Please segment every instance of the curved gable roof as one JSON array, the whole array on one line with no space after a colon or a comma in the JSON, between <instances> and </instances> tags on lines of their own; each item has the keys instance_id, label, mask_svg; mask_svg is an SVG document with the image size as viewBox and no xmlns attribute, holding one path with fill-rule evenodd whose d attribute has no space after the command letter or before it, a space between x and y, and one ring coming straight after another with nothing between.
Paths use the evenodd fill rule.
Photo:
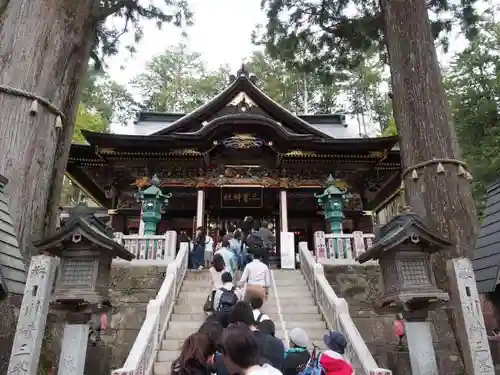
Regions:
<instances>
[{"instance_id":1,"label":"curved gable roof","mask_svg":"<svg viewBox=\"0 0 500 375\"><path fill-rule=\"evenodd\" d=\"M247 74L242 73L222 92L207 103L199 108L175 121L165 128L151 135L165 135L177 132L182 132L183 129L189 126L194 122L200 123L211 120L214 113L218 112L226 106L239 94L243 92L260 108L271 115L276 122L285 123L287 127L300 134L309 134L314 135L320 138L331 138L331 137L312 126L277 103L268 96L255 85L250 79Z\"/></svg>"}]
</instances>

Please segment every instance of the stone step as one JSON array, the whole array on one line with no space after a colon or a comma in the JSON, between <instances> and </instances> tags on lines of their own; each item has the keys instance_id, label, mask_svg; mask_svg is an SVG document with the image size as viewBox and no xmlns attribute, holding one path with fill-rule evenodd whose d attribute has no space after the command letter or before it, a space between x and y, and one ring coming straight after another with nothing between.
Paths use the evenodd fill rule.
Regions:
<instances>
[{"instance_id":1,"label":"stone step","mask_svg":"<svg viewBox=\"0 0 500 375\"><path fill-rule=\"evenodd\" d=\"M171 362L156 362L154 365L153 374L156 375L168 375L170 374L171 366Z\"/></svg>"},{"instance_id":2,"label":"stone step","mask_svg":"<svg viewBox=\"0 0 500 375\"><path fill-rule=\"evenodd\" d=\"M294 298L300 299L309 297L312 298L312 295L308 288L303 289L299 289L289 288L285 289L278 287L277 293L279 297L280 300L284 298Z\"/></svg>"},{"instance_id":3,"label":"stone step","mask_svg":"<svg viewBox=\"0 0 500 375\"><path fill-rule=\"evenodd\" d=\"M158 362L170 362L170 363L174 360L179 357L180 351L178 350L173 350L169 351L161 350L158 352L157 361Z\"/></svg>"},{"instance_id":4,"label":"stone step","mask_svg":"<svg viewBox=\"0 0 500 375\"><path fill-rule=\"evenodd\" d=\"M305 281L302 277L294 279L294 278L287 279L289 278L283 279L276 279L275 277L275 284L279 289L279 287L288 286L286 287L298 286L298 287L306 285Z\"/></svg>"},{"instance_id":5,"label":"stone step","mask_svg":"<svg viewBox=\"0 0 500 375\"><path fill-rule=\"evenodd\" d=\"M278 294L282 295L280 294L283 292L290 292L297 291L302 293L303 292L309 292L310 294L310 291L307 285L305 283L302 285L287 285L277 286Z\"/></svg>"},{"instance_id":6,"label":"stone step","mask_svg":"<svg viewBox=\"0 0 500 375\"><path fill-rule=\"evenodd\" d=\"M285 322L288 321L302 322L315 321L322 321L322 319L316 307L314 311L307 313L303 313L292 311L294 312L286 311L282 311L282 315Z\"/></svg>"},{"instance_id":7,"label":"stone step","mask_svg":"<svg viewBox=\"0 0 500 375\"><path fill-rule=\"evenodd\" d=\"M185 340L185 338L181 339L166 339L162 340L161 349L161 350L172 351L176 351L181 350Z\"/></svg>"},{"instance_id":8,"label":"stone step","mask_svg":"<svg viewBox=\"0 0 500 375\"><path fill-rule=\"evenodd\" d=\"M294 328L301 328L305 330L305 331L318 329L319 330L324 329L326 334L326 325L324 321L320 320L319 315L317 317L313 318L315 320L307 321L293 321L285 320L285 324L288 331Z\"/></svg>"},{"instance_id":9,"label":"stone step","mask_svg":"<svg viewBox=\"0 0 500 375\"><path fill-rule=\"evenodd\" d=\"M174 314L185 314L198 313L202 313L203 311L203 305L205 301L201 302L197 301L190 304L189 303L181 304L177 304L174 308Z\"/></svg>"},{"instance_id":10,"label":"stone step","mask_svg":"<svg viewBox=\"0 0 500 375\"><path fill-rule=\"evenodd\" d=\"M182 321L170 322L168 329L165 334L165 339L184 339L190 335L198 330L202 323L200 322Z\"/></svg>"},{"instance_id":11,"label":"stone step","mask_svg":"<svg viewBox=\"0 0 500 375\"><path fill-rule=\"evenodd\" d=\"M200 322L200 324L205 320L206 316L205 312L200 311L188 313L177 313L175 308L174 310L174 314L172 316L171 321L174 322L180 322L185 321L192 322L190 321L196 322Z\"/></svg>"},{"instance_id":12,"label":"stone step","mask_svg":"<svg viewBox=\"0 0 500 375\"><path fill-rule=\"evenodd\" d=\"M281 311L282 314L296 313L299 314L316 314L318 313L318 309L316 305L314 304L308 304L310 305L300 303L299 305L296 301L296 304L294 305L290 303L280 303ZM274 306L270 305L271 306L264 305L263 309L264 311L268 308L272 308Z\"/></svg>"}]
</instances>

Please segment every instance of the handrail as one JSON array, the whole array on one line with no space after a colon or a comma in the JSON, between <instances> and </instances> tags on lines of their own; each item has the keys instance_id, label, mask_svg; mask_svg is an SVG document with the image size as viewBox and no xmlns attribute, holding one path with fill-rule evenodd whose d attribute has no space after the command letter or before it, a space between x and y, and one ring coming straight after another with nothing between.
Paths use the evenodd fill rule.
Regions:
<instances>
[{"instance_id":1,"label":"handrail","mask_svg":"<svg viewBox=\"0 0 500 375\"><path fill-rule=\"evenodd\" d=\"M184 278L187 270L189 251L189 245L186 241L180 244L180 249L174 261L168 265L164 280L155 299L149 301L146 313L146 317L123 367L112 371L111 375L148 375L152 374L157 355L159 349L173 311L174 306Z\"/></svg>"},{"instance_id":2,"label":"handrail","mask_svg":"<svg viewBox=\"0 0 500 375\"><path fill-rule=\"evenodd\" d=\"M348 342L345 355L347 359L352 365L356 375L392 375L391 371L386 369L382 369L378 367L365 342L356 327L349 313L348 305L345 299L338 297L330 285L324 274L323 266L315 261L313 256L307 246L307 242L300 242L299 247L301 270L312 293L321 313L325 320L330 330L338 331L344 334Z\"/></svg>"}]
</instances>

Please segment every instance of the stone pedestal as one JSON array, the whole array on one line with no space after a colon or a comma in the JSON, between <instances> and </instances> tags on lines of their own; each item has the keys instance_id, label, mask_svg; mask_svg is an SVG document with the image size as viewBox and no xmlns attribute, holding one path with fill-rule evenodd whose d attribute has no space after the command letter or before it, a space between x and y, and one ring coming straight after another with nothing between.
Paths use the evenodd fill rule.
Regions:
<instances>
[{"instance_id":1,"label":"stone pedestal","mask_svg":"<svg viewBox=\"0 0 500 375\"><path fill-rule=\"evenodd\" d=\"M406 321L405 326L412 371L412 375L438 375L438 370L431 333L430 322L426 321Z\"/></svg>"},{"instance_id":2,"label":"stone pedestal","mask_svg":"<svg viewBox=\"0 0 500 375\"><path fill-rule=\"evenodd\" d=\"M456 322L456 328L458 332L460 342L458 343L461 347L465 362L466 372L469 375L494 375L495 371L489 345L478 292L473 269L470 260L463 258L458 258L447 261L447 272L450 278L450 293L453 297L451 306L454 310Z\"/></svg>"},{"instance_id":3,"label":"stone pedestal","mask_svg":"<svg viewBox=\"0 0 500 375\"><path fill-rule=\"evenodd\" d=\"M89 324L66 324L64 330L62 344L62 348L57 375L83 375L84 373L89 331Z\"/></svg>"},{"instance_id":4,"label":"stone pedestal","mask_svg":"<svg viewBox=\"0 0 500 375\"><path fill-rule=\"evenodd\" d=\"M45 255L39 255L32 257L27 279L18 322L7 373L12 375L17 374L23 374L32 375L37 374L38 365L40 353L52 291L55 273L59 261L53 257Z\"/></svg>"}]
</instances>

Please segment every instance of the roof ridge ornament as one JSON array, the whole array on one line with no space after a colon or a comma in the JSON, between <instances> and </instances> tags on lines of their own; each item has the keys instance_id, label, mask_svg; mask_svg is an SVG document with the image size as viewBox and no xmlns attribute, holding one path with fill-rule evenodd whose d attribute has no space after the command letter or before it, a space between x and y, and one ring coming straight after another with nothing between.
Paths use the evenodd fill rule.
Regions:
<instances>
[{"instance_id":1,"label":"roof ridge ornament","mask_svg":"<svg viewBox=\"0 0 500 375\"><path fill-rule=\"evenodd\" d=\"M249 70L245 64L243 62L240 68L237 72L236 75L230 75L230 82L234 82L237 78L241 77L245 77L249 79L253 84L257 84L257 76L249 71Z\"/></svg>"}]
</instances>

